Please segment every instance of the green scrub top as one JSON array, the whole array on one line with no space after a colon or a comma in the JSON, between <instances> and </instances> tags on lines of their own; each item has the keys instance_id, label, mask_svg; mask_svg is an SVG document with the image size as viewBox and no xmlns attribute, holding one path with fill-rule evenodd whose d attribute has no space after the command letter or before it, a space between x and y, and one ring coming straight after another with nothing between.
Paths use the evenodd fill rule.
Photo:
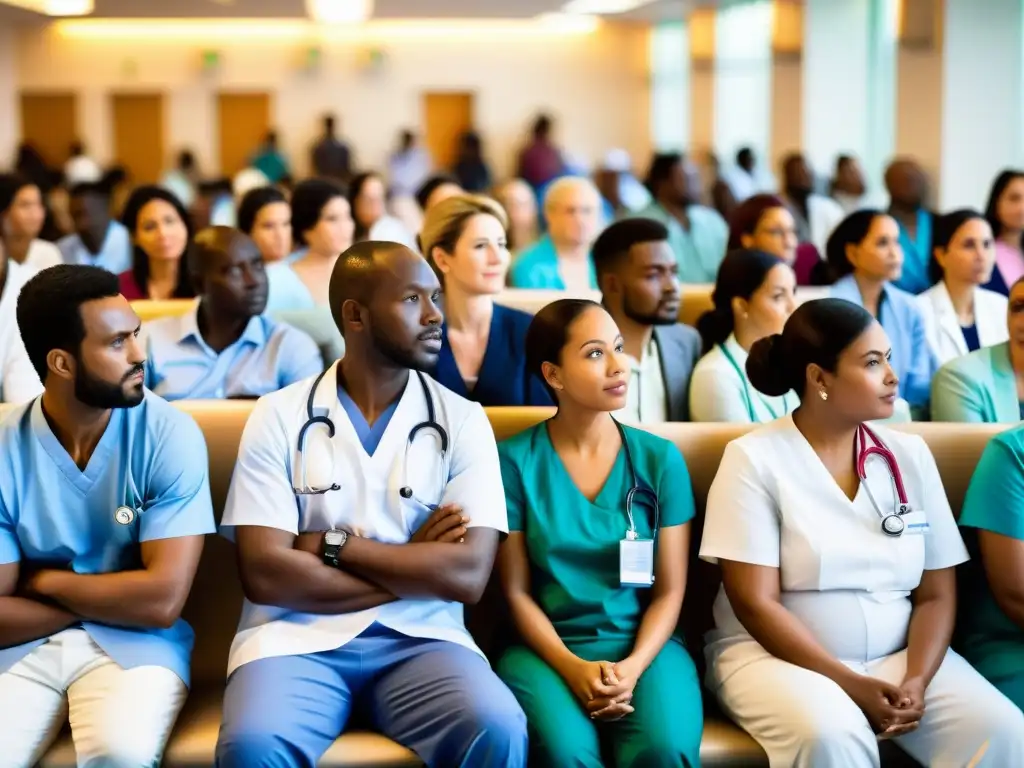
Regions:
<instances>
[{"instance_id":1,"label":"green scrub top","mask_svg":"<svg viewBox=\"0 0 1024 768\"><path fill-rule=\"evenodd\" d=\"M619 585L619 542L624 539L628 525L624 500L633 483L622 448L606 481L594 502L590 502L577 488L550 441L547 424L543 422L499 444L502 475L508 510L509 530L523 532L529 559L532 595L567 645L605 640L632 643L650 595L647 589ZM675 444L640 429L623 427L639 485L654 491L660 503L660 528L682 525L694 517L695 507L689 472ZM648 496L637 493L632 509L639 536L650 538L654 515Z\"/></svg>"},{"instance_id":2,"label":"green scrub top","mask_svg":"<svg viewBox=\"0 0 1024 768\"><path fill-rule=\"evenodd\" d=\"M996 603L988 584L978 549L976 531L971 529L965 537L971 551L971 560L963 566L960 578L960 614L957 624L957 648L985 678L994 679L1024 673L1024 631L1009 618ZM985 530L1024 541L1024 427L1018 427L991 438L971 479L959 522L964 528Z\"/></svg>"}]
</instances>

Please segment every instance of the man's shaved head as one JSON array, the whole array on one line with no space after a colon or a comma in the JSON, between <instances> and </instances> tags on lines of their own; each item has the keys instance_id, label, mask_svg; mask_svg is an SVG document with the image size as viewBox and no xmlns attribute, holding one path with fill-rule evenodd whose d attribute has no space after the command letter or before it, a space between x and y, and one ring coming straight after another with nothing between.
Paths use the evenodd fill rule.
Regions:
<instances>
[{"instance_id":1,"label":"man's shaved head","mask_svg":"<svg viewBox=\"0 0 1024 768\"><path fill-rule=\"evenodd\" d=\"M329 288L329 303L333 319L346 341L346 356L377 353L393 364L408 368L423 369L433 367L439 351L441 314L435 303L439 300L440 286L433 270L422 256L402 244L380 241L364 241L354 245L341 254L334 268Z\"/></svg>"}]
</instances>

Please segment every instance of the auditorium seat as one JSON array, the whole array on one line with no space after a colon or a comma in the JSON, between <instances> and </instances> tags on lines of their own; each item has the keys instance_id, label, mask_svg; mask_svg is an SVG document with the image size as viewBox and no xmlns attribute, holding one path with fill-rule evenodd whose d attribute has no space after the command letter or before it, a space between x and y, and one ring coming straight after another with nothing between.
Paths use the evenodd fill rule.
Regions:
<instances>
[{"instance_id":1,"label":"auditorium seat","mask_svg":"<svg viewBox=\"0 0 1024 768\"><path fill-rule=\"evenodd\" d=\"M242 596L232 544L218 536L209 536L184 615L197 632L193 663L193 688L168 745L164 765L173 768L211 766L218 730L228 651L239 618ZM696 559L706 496L726 443L746 430L748 426L720 424L664 424L652 431L674 441L683 453L691 474L698 512L692 537L691 565L682 627L690 649L700 649L703 633L711 626L711 605L718 587L717 569ZM953 509L958 513L971 475L986 441L1003 428L999 425L907 424L899 427L923 435L933 451ZM222 510L241 435L252 402L191 402L177 404L194 416L205 434L210 453L211 489L218 518ZM705 692L706 722L701 749L701 765L726 768L767 765L766 757L755 741L716 712L712 695ZM335 768L420 765L414 754L387 739L361 728L357 719L352 730L338 739L319 765ZM483 602L467 612L467 623L482 648L492 655L498 639L508 634L497 630L508 614L501 609L499 592L493 582ZM497 439L503 439L545 418L553 410L540 408L503 408L487 410ZM40 763L41 768L74 768L75 760L69 734L65 733ZM907 764L907 758L889 743L882 748L886 767ZM701 654L696 653L696 662L703 669Z\"/></svg>"}]
</instances>

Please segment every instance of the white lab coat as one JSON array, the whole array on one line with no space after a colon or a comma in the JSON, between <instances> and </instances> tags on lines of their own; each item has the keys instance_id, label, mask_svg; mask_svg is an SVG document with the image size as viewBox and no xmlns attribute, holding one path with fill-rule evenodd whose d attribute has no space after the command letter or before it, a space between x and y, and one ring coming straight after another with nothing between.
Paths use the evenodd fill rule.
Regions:
<instances>
[{"instance_id":1,"label":"white lab coat","mask_svg":"<svg viewBox=\"0 0 1024 768\"><path fill-rule=\"evenodd\" d=\"M35 274L35 270L8 259L7 266L8 274L0 296L0 403L20 404L30 400L43 392L43 387L37 374L28 357L20 332L16 315L17 299L24 284Z\"/></svg>"},{"instance_id":2,"label":"white lab coat","mask_svg":"<svg viewBox=\"0 0 1024 768\"><path fill-rule=\"evenodd\" d=\"M713 562L724 559L780 569L781 604L810 631L825 650L857 672L901 684L906 667L907 631L912 609L910 594L919 584L924 570L951 568L968 558L951 511L933 458L922 438L876 426L871 427L895 454L913 511L905 517L907 532L897 538L885 535L867 488L887 515L895 503L889 475L882 460L872 459L854 501L849 501L789 416L760 427L728 445L709 493L700 557ZM707 636L708 682L729 714L764 747L772 765L811 768L856 768L879 765L877 742L863 713L831 679L776 658L751 637L735 614L723 589L714 603L715 628ZM1024 714L951 650L926 692L926 715L918 731L898 738L899 745L926 766L965 766L987 739L986 766L1024 765Z\"/></svg>"},{"instance_id":3,"label":"white lab coat","mask_svg":"<svg viewBox=\"0 0 1024 768\"><path fill-rule=\"evenodd\" d=\"M302 485L296 453L298 434L306 420L306 402L315 377L260 398L244 430L222 522L228 537L235 526L256 524L295 533L338 528L385 543L404 544L431 513L426 504L459 503L473 527L488 527L507 534L507 515L496 443L484 409L425 377L439 421L449 435L449 455L443 464L434 432L421 431L409 450L407 476L402 473L407 440L412 428L428 419L426 403L418 377L413 374L373 455L368 455L336 393L336 362L328 371L317 390L313 413L328 415L337 428L332 441L323 427L315 427L306 442L307 477L328 475L342 489L315 496L297 496L292 488ZM437 599L399 600L373 609L338 615L311 615L244 601L241 621L229 656L229 673L247 662L273 656L310 654L339 648L376 622L409 636L452 641L480 653L464 625L462 604ZM398 488L407 483L414 490L414 499L401 499Z\"/></svg>"},{"instance_id":4,"label":"white lab coat","mask_svg":"<svg viewBox=\"0 0 1024 768\"><path fill-rule=\"evenodd\" d=\"M929 346L938 358L940 365L969 352L954 306L944 281L938 283L917 297ZM1009 339L1007 322L1008 298L993 291L977 287L974 291L974 307L975 321L981 348L1003 343Z\"/></svg>"}]
</instances>

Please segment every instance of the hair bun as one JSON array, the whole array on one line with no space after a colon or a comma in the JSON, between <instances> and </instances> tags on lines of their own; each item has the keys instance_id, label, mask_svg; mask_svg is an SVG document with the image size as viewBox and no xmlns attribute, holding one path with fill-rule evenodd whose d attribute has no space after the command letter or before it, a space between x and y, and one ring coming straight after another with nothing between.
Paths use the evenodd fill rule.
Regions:
<instances>
[{"instance_id":1,"label":"hair bun","mask_svg":"<svg viewBox=\"0 0 1024 768\"><path fill-rule=\"evenodd\" d=\"M785 395L792 387L786 376L787 370L781 334L774 334L757 341L752 345L745 367L750 382L757 390L766 395L776 397Z\"/></svg>"}]
</instances>

